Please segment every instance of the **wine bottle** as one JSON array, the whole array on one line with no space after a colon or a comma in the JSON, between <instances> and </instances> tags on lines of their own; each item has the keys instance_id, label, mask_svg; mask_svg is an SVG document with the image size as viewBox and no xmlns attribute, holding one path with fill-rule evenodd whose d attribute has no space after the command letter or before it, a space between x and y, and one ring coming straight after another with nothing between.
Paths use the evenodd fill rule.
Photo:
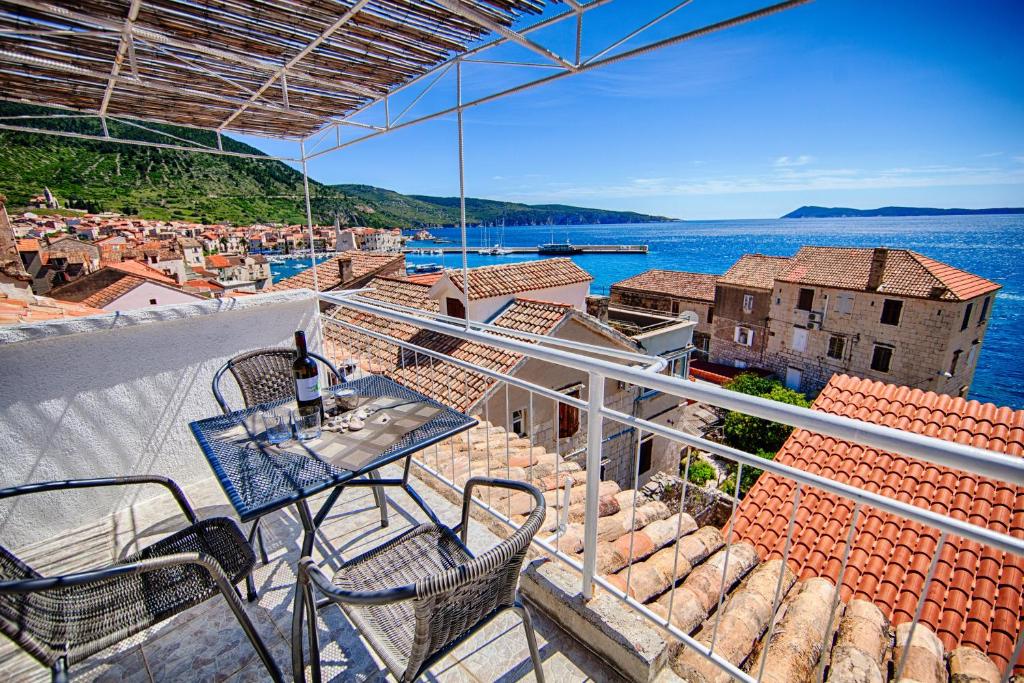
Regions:
<instances>
[{"instance_id":1,"label":"wine bottle","mask_svg":"<svg viewBox=\"0 0 1024 683\"><path fill-rule=\"evenodd\" d=\"M296 387L296 397L299 413L303 415L308 415L314 412L322 412L323 408L319 385L318 367L315 360L308 353L304 331L295 331L296 357L292 366L292 372Z\"/></svg>"}]
</instances>

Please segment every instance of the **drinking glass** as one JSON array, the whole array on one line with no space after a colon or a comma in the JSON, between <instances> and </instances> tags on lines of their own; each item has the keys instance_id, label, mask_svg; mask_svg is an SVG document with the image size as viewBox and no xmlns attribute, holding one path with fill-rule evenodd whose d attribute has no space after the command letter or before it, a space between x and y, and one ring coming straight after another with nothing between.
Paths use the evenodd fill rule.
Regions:
<instances>
[{"instance_id":1,"label":"drinking glass","mask_svg":"<svg viewBox=\"0 0 1024 683\"><path fill-rule=\"evenodd\" d=\"M305 441L318 438L321 434L321 415L319 410L314 411L304 415L297 410L292 410L292 421L295 427L296 437L300 440Z\"/></svg>"},{"instance_id":2,"label":"drinking glass","mask_svg":"<svg viewBox=\"0 0 1024 683\"><path fill-rule=\"evenodd\" d=\"M264 423L266 440L272 444L279 444L289 440L292 436L291 424L289 420L289 415L288 410L280 407L274 407L261 411L261 415Z\"/></svg>"}]
</instances>

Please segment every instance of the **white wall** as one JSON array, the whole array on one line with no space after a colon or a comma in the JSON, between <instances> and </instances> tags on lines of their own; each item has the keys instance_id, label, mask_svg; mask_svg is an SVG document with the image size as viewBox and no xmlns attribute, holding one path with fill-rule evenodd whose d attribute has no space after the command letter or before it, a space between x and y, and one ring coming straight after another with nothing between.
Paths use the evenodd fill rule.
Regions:
<instances>
[{"instance_id":1,"label":"white wall","mask_svg":"<svg viewBox=\"0 0 1024 683\"><path fill-rule=\"evenodd\" d=\"M157 305L186 304L205 300L205 298L170 287L166 287L151 281L147 281L103 307L104 310L113 312L135 310L151 306L150 299L156 299Z\"/></svg>"},{"instance_id":2,"label":"white wall","mask_svg":"<svg viewBox=\"0 0 1024 683\"><path fill-rule=\"evenodd\" d=\"M184 485L212 476L212 471L189 430L188 422L220 413L210 389L213 374L230 356L260 347L293 345L293 331L303 328L316 347L316 300L308 289L157 307L132 312L0 328L0 454L0 487L67 478L153 473L165 475ZM161 489L149 486L90 490L61 494L35 494L0 503L0 545L12 548L52 537L64 529L104 517L129 504L161 494ZM237 391L225 394L238 403Z\"/></svg>"}]
</instances>

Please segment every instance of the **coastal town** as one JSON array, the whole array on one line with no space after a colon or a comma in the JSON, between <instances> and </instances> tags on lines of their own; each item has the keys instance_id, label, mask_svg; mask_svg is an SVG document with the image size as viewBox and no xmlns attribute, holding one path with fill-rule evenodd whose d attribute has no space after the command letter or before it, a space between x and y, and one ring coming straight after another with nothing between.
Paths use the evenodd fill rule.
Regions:
<instances>
[{"instance_id":1,"label":"coastal town","mask_svg":"<svg viewBox=\"0 0 1024 683\"><path fill-rule=\"evenodd\" d=\"M762 2L475 0L225 3L218 0L0 0L0 628L0 681L279 682L385 681L721 683L1024 683L1024 374L1017 350L1024 313L1024 230L1020 8L1004 2L983 10L952 3Z\"/></svg>"}]
</instances>

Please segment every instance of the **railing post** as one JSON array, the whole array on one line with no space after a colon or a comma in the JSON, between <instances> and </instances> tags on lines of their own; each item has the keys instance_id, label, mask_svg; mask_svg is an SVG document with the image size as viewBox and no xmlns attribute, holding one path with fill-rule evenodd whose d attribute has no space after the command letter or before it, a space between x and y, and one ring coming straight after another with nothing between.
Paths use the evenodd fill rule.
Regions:
<instances>
[{"instance_id":1,"label":"railing post","mask_svg":"<svg viewBox=\"0 0 1024 683\"><path fill-rule=\"evenodd\" d=\"M602 411L604 400L604 377L592 370L588 375L587 452L586 461L586 493L585 504L583 578L582 593L585 600L592 599L597 556L598 506L603 433L603 418Z\"/></svg>"}]
</instances>

